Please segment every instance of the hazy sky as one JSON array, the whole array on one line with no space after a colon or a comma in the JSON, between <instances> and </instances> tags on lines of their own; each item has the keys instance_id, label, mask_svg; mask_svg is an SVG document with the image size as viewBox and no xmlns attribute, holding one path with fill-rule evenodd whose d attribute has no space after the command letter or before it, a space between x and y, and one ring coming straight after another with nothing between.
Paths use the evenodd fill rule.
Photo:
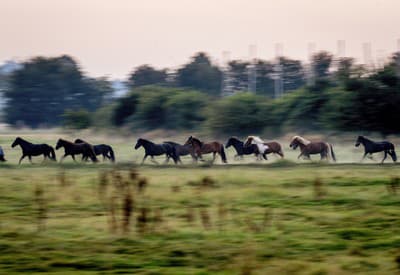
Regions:
<instances>
[{"instance_id":1,"label":"hazy sky","mask_svg":"<svg viewBox=\"0 0 400 275\"><path fill-rule=\"evenodd\" d=\"M54 56L66 53L77 58L84 70L92 76L109 76L113 78L123 78L136 66L147 63L159 67L176 67L186 62L195 52L206 51L219 63L222 59L222 51L230 51L230 58L248 58L250 44L256 45L258 57L268 59L274 57L276 43L283 43L283 54L295 58L306 59L308 54L308 43L315 42L317 50L327 50L337 53L337 40L346 40L346 55L362 58L362 43L371 42L373 56L384 53L389 54L397 49L397 41L400 37L400 0L224 0L51 0L0 0L0 63L11 58L21 60L38 55Z\"/></svg>"}]
</instances>

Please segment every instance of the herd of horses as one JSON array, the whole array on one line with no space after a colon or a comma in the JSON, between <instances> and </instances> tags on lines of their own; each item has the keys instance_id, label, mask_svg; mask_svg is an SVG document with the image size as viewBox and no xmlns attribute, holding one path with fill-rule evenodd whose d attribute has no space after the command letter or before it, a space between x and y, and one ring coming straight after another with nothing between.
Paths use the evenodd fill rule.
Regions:
<instances>
[{"instance_id":1,"label":"herd of horses","mask_svg":"<svg viewBox=\"0 0 400 275\"><path fill-rule=\"evenodd\" d=\"M281 144L275 141L267 142L256 136L248 136L244 142L236 137L229 138L225 146L218 141L214 141L206 143L191 135L183 145L172 141L166 141L160 144L157 144L143 138L139 138L134 148L138 149L143 146L145 153L142 161L142 165L150 155L151 161L157 163L154 156L166 155L166 164L171 158L175 164L182 163L181 156L191 155L193 162L204 161L203 155L208 154L213 154L213 163L218 153L223 163L227 163L227 157L224 148L228 148L232 146L236 152L235 159L240 158L242 159L244 155L255 155L257 160L268 159L267 154L275 154L284 159L284 154ZM87 161L98 162L97 156L102 155L104 160L109 160L115 163L115 157L114 152L111 146L106 144L93 145L81 139L77 139L73 142L62 139L59 139L56 144L55 149L64 148L64 154L61 158L60 163L66 156L71 156L75 162L75 155L81 155L81 161ZM295 150L299 147L300 153L297 159L301 158L311 160L310 155L319 154L322 160L328 160L337 161L332 144L322 141L311 141L299 136L292 136L289 147ZM55 161L57 160L54 148L47 144L34 144L25 140L18 136L11 145L12 148L19 145L22 150L22 155L19 160L19 165L26 156L31 163L32 156L44 155L44 160L49 159ZM387 141L375 142L359 135L354 146L358 147L361 143L364 147L364 154L362 160L368 156L372 158L372 153L383 152L384 156L381 162L383 163L389 154L394 162L398 161L393 143ZM0 161L6 161L2 148L0 146Z\"/></svg>"}]
</instances>

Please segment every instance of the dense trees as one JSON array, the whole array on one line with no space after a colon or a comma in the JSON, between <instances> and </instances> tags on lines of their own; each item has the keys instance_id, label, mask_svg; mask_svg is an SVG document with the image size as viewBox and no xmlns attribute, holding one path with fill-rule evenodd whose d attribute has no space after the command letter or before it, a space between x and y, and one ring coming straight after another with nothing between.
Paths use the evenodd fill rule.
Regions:
<instances>
[{"instance_id":1,"label":"dense trees","mask_svg":"<svg viewBox=\"0 0 400 275\"><path fill-rule=\"evenodd\" d=\"M384 135L400 133L400 113L396 111L400 103L400 55L396 54L384 67L368 70L350 58L336 59L333 67L333 56L325 51L313 55L311 67L314 71L314 81L308 86L305 82L305 71L300 61L283 57L279 58L285 91L292 91L277 99L273 99L275 63L256 59L255 66L257 84L255 93L248 93L248 68L250 64L246 61L234 60L228 63L227 74L231 79L230 87L239 92L232 96L221 97L222 72L205 53L197 53L190 61L172 74L164 70L159 71L147 65L141 66L134 70L130 77L130 92L125 96L114 100L109 96L111 89L107 79L91 79L84 76L76 62L68 56L52 58L34 58L24 63L22 67L9 76L4 93L8 101L5 114L8 123L15 124L20 122L33 127L41 125L65 125L69 127L82 128L92 125L96 127L106 126L125 127L135 130L160 128L182 130L193 129L210 131L215 134L224 135L239 135L262 132L266 130L272 133L301 130L318 131L337 131L378 132ZM95 111L96 119L92 119Z\"/></svg>"},{"instance_id":2,"label":"dense trees","mask_svg":"<svg viewBox=\"0 0 400 275\"><path fill-rule=\"evenodd\" d=\"M133 71L129 77L128 82L130 87L138 87L148 85L165 85L167 81L167 75L168 77L166 70L157 70L152 67L148 65L143 65L138 67Z\"/></svg>"},{"instance_id":3,"label":"dense trees","mask_svg":"<svg viewBox=\"0 0 400 275\"><path fill-rule=\"evenodd\" d=\"M7 100L7 105L5 113L7 122L13 124L22 123L29 126L34 127L41 125L58 125L62 119L62 115L66 109L75 110L83 108L92 111L98 108L102 103L106 95L112 91L107 81L87 78L82 73L77 63L70 56L60 56L62 57L50 58L37 57L24 63L22 68L14 72L11 76L9 87L5 92L5 96Z\"/></svg>"},{"instance_id":4,"label":"dense trees","mask_svg":"<svg viewBox=\"0 0 400 275\"><path fill-rule=\"evenodd\" d=\"M195 89L206 93L212 95L219 95L221 90L221 86L222 76L221 70L215 65L213 65L209 57L204 53L197 53L192 59L189 63L185 65L177 71L176 76L176 85L180 87Z\"/></svg>"}]
</instances>

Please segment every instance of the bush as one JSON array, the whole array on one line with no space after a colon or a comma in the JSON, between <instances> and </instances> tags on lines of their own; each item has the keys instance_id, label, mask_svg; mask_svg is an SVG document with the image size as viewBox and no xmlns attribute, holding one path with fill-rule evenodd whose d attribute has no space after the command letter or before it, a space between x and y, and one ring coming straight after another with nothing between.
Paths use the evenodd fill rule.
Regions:
<instances>
[{"instance_id":1,"label":"bush","mask_svg":"<svg viewBox=\"0 0 400 275\"><path fill-rule=\"evenodd\" d=\"M217 101L208 111L207 116L207 125L213 133L228 135L234 135L253 134L261 130L268 125L268 122L266 114L268 105L265 97L258 96L251 93L240 93Z\"/></svg>"},{"instance_id":2,"label":"bush","mask_svg":"<svg viewBox=\"0 0 400 275\"><path fill-rule=\"evenodd\" d=\"M63 123L65 127L75 129L85 129L91 126L91 116L90 114L87 110L83 109L82 109L74 111L75 110L66 110L63 116Z\"/></svg>"},{"instance_id":3,"label":"bush","mask_svg":"<svg viewBox=\"0 0 400 275\"><path fill-rule=\"evenodd\" d=\"M198 127L205 119L205 114L204 109L209 102L208 96L203 93L194 91L181 91L169 97L169 98L166 104L167 118L167 126L176 129L192 129Z\"/></svg>"},{"instance_id":4,"label":"bush","mask_svg":"<svg viewBox=\"0 0 400 275\"><path fill-rule=\"evenodd\" d=\"M117 102L112 114L112 121L114 125L119 126L123 125L126 121L127 118L135 113L137 106L139 97L139 93L132 92L128 94L128 95L117 100Z\"/></svg>"}]
</instances>

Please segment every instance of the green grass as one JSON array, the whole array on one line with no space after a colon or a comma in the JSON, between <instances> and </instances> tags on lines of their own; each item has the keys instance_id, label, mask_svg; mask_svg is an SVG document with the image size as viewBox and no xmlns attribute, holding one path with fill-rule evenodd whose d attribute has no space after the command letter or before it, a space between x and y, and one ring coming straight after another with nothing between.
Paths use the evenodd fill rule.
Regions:
<instances>
[{"instance_id":1,"label":"green grass","mask_svg":"<svg viewBox=\"0 0 400 275\"><path fill-rule=\"evenodd\" d=\"M80 273L85 274L137 273L146 274L350 274L394 274L400 270L396 260L400 255L400 194L390 193L387 188L393 177L400 177L400 170L398 165L354 164L296 163L294 151L287 154L292 161L274 161L255 163L249 158L241 164L217 165L210 167L192 166L188 158L183 166L149 164L136 167L140 177L148 180L148 187L140 194L133 184L130 188L134 199L133 219L127 233L121 230L121 206L127 190L114 187L112 177L102 197L99 192L100 173L116 169L125 181L135 184L128 176L135 160L140 159L142 152L132 150L133 139L114 141L119 162L116 166L107 163L91 164L74 163L68 159L63 165L52 163L40 164L40 157L34 160L35 164L16 165L20 150L6 148L8 163L0 165L0 274L24 273L31 274L44 272L62 274ZM38 216L40 201L35 194L39 187L44 191L43 196L46 212L45 229L38 231ZM115 197L118 228L114 233L110 229L110 197ZM147 208L148 214L145 229L141 229L137 220L141 208ZM47 142L53 141L56 135L31 135L31 139ZM1 145L12 142L12 135L2 138ZM205 176L213 181L209 184L201 184ZM61 173L65 173L66 182L59 181ZM352 147L343 145L339 152Z\"/></svg>"}]
</instances>

